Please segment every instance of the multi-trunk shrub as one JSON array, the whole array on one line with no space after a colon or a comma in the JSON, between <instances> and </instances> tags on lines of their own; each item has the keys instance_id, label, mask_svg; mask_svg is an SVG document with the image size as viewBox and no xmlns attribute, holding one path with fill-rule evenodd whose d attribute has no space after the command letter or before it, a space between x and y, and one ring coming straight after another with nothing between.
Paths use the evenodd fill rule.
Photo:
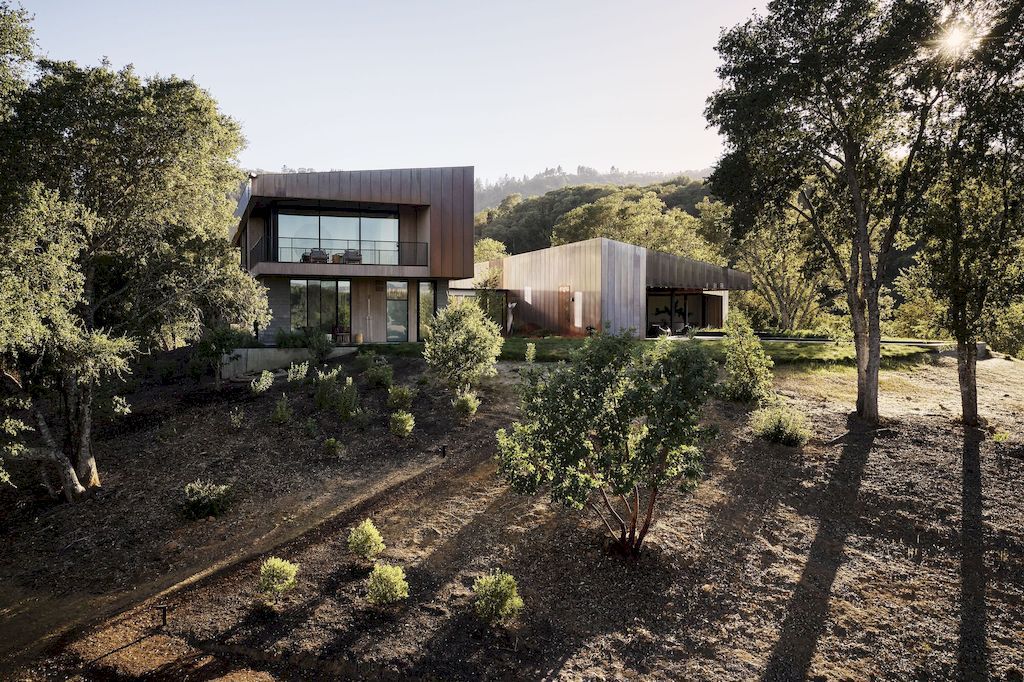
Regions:
<instances>
[{"instance_id":1,"label":"multi-trunk shrub","mask_svg":"<svg viewBox=\"0 0 1024 682\"><path fill-rule=\"evenodd\" d=\"M720 391L725 399L743 402L765 401L774 396L772 370L774 363L765 351L746 318L739 311L731 313L725 325L725 336L723 342L725 353L725 380Z\"/></svg>"}]
</instances>

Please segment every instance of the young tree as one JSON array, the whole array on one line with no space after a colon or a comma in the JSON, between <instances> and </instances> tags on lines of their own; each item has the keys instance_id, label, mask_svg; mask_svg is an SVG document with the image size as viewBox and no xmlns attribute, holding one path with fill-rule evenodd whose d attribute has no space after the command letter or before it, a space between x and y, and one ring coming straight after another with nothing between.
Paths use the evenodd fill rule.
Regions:
<instances>
[{"instance_id":1,"label":"young tree","mask_svg":"<svg viewBox=\"0 0 1024 682\"><path fill-rule=\"evenodd\" d=\"M532 370L522 385L522 418L508 430L497 432L499 471L518 493L537 494L546 485L553 500L577 509L591 508L603 522L619 551L628 556L639 555L652 522L657 501L662 491L673 483L690 489L702 473L698 447L700 411L715 381L716 367L700 346L662 340L645 351L629 332L618 335L599 334L589 338L567 363L557 365L545 374Z\"/></svg>"},{"instance_id":2,"label":"young tree","mask_svg":"<svg viewBox=\"0 0 1024 682\"><path fill-rule=\"evenodd\" d=\"M937 169L923 153L940 114L938 105L947 97L952 67L943 57L937 43L943 24L941 5L894 0L774 0L766 16L757 16L723 33L717 48L724 62L718 71L725 85L708 100L707 117L727 139L727 151L711 177L715 193L734 206L734 218L745 229L765 215L781 216L788 208L801 218L821 243L845 290L856 346L858 378L857 413L866 420L877 421L881 329L879 295L898 237L935 178Z\"/></svg>"},{"instance_id":3,"label":"young tree","mask_svg":"<svg viewBox=\"0 0 1024 682\"><path fill-rule=\"evenodd\" d=\"M1021 209L1024 193L1020 181L1024 174L1024 44L1019 37L1024 27L1019 3L1002 0L977 4L967 23L959 24L943 46L955 70L950 79L951 96L943 111L942 124L931 147L941 166L940 179L927 195L928 207L918 224L923 245L919 258L932 293L944 306L943 324L956 341L963 422L972 427L980 423L977 399L977 342L998 311L1024 293L1024 279L1020 265L1024 258L1024 216Z\"/></svg>"},{"instance_id":4,"label":"young tree","mask_svg":"<svg viewBox=\"0 0 1024 682\"><path fill-rule=\"evenodd\" d=\"M501 242L492 238L483 238L476 241L474 245L474 262L479 263L503 258L508 255L505 245Z\"/></svg>"},{"instance_id":5,"label":"young tree","mask_svg":"<svg viewBox=\"0 0 1024 682\"><path fill-rule=\"evenodd\" d=\"M725 327L725 337L723 341L725 352L725 371L726 377L721 391L727 399L745 402L768 400L774 393L772 372L773 360L767 355L745 316L738 312L730 315Z\"/></svg>"},{"instance_id":6,"label":"young tree","mask_svg":"<svg viewBox=\"0 0 1024 682\"><path fill-rule=\"evenodd\" d=\"M52 211L46 229L76 247L66 264L81 280L77 298L66 311L71 323L51 330L59 351L35 349L31 372L18 375L34 382L25 393L54 389L60 398L62 438L52 442L66 453L74 465L77 481L65 482L65 495L101 485L91 446L92 398L97 383L112 371L123 371L134 348L152 348L170 332L184 341L197 337L206 322L265 322L268 310L262 289L238 267L237 255L224 238L234 219L230 196L242 178L234 158L243 143L236 123L219 112L211 97L192 82L174 78L141 80L129 69L114 71L106 65L86 69L69 62L40 61L37 78L15 99L13 116L0 124L0 214L16 213L26 188L36 182L68 211ZM39 234L35 248L45 248L50 236ZM52 429L38 426L38 435L45 440Z\"/></svg>"},{"instance_id":7,"label":"young tree","mask_svg":"<svg viewBox=\"0 0 1024 682\"><path fill-rule=\"evenodd\" d=\"M428 366L444 383L457 393L469 391L481 378L495 374L495 364L504 343L498 325L487 317L481 307L472 302L459 298L453 298L446 307L439 311L433 324L428 328L425 340L423 355Z\"/></svg>"}]
</instances>

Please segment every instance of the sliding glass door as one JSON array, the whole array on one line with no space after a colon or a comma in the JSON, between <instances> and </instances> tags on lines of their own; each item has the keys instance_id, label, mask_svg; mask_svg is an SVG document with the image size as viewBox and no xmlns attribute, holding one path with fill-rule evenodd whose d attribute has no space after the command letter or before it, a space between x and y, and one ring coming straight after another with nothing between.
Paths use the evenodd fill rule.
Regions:
<instances>
[{"instance_id":1,"label":"sliding glass door","mask_svg":"<svg viewBox=\"0 0 1024 682\"><path fill-rule=\"evenodd\" d=\"M347 280L300 280L292 279L290 283L290 325L293 330L318 329L328 334L343 335L351 334L351 283Z\"/></svg>"},{"instance_id":2,"label":"sliding glass door","mask_svg":"<svg viewBox=\"0 0 1024 682\"><path fill-rule=\"evenodd\" d=\"M386 341L391 342L403 342L408 341L408 283L404 281L387 281L386 286L387 293L386 308Z\"/></svg>"}]
</instances>

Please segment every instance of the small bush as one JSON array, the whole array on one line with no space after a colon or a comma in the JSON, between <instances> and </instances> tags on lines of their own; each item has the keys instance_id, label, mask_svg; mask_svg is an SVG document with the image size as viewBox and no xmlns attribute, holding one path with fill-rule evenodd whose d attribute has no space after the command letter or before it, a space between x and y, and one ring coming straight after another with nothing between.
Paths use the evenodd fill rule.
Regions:
<instances>
[{"instance_id":1,"label":"small bush","mask_svg":"<svg viewBox=\"0 0 1024 682\"><path fill-rule=\"evenodd\" d=\"M311 417L307 417L307 418L304 424L304 428L308 436L312 438L316 436L318 431L318 427L316 421Z\"/></svg>"},{"instance_id":2,"label":"small bush","mask_svg":"<svg viewBox=\"0 0 1024 682\"><path fill-rule=\"evenodd\" d=\"M355 554L367 560L372 560L386 548L381 535L378 530L370 519L365 519L352 529L348 538L348 549Z\"/></svg>"},{"instance_id":3,"label":"small bush","mask_svg":"<svg viewBox=\"0 0 1024 682\"><path fill-rule=\"evenodd\" d=\"M264 597L276 601L279 596L295 587L297 583L296 577L299 569L299 565L277 557L272 556L265 560L261 566L257 588Z\"/></svg>"},{"instance_id":4,"label":"small bush","mask_svg":"<svg viewBox=\"0 0 1024 682\"><path fill-rule=\"evenodd\" d=\"M207 481L197 480L188 484L184 488L183 512L191 518L204 518L212 516L218 516L225 512L230 503L231 491L231 485L217 484Z\"/></svg>"},{"instance_id":5,"label":"small bush","mask_svg":"<svg viewBox=\"0 0 1024 682\"><path fill-rule=\"evenodd\" d=\"M992 435L992 442L999 444L1008 442L1010 439L1010 434L1007 432L998 432Z\"/></svg>"},{"instance_id":6,"label":"small bush","mask_svg":"<svg viewBox=\"0 0 1024 682\"><path fill-rule=\"evenodd\" d=\"M773 394L772 377L771 369L774 365L772 359L768 357L746 318L740 312L733 312L729 317L725 327L726 332L723 344L725 351L725 370L726 378L721 393L726 399L744 402L768 400Z\"/></svg>"},{"instance_id":7,"label":"small bush","mask_svg":"<svg viewBox=\"0 0 1024 682\"><path fill-rule=\"evenodd\" d=\"M304 337L304 346L308 349L311 359L319 366L324 364L334 347L333 341L323 332L318 329L309 329Z\"/></svg>"},{"instance_id":8,"label":"small bush","mask_svg":"<svg viewBox=\"0 0 1024 682\"><path fill-rule=\"evenodd\" d=\"M391 414L389 424L389 428L391 433L402 438L409 436L412 432L415 424L414 416L408 412L400 410Z\"/></svg>"},{"instance_id":9,"label":"small bush","mask_svg":"<svg viewBox=\"0 0 1024 682\"><path fill-rule=\"evenodd\" d=\"M275 343L278 348L301 348L305 347L305 334L300 330L293 331L283 328L279 328L276 333L275 339Z\"/></svg>"},{"instance_id":10,"label":"small bush","mask_svg":"<svg viewBox=\"0 0 1024 682\"><path fill-rule=\"evenodd\" d=\"M258 378L253 380L250 384L250 390L255 396L263 393L270 389L274 382L274 374L267 370L263 370Z\"/></svg>"},{"instance_id":11,"label":"small bush","mask_svg":"<svg viewBox=\"0 0 1024 682\"><path fill-rule=\"evenodd\" d=\"M367 598L370 603L376 605L386 605L408 598L409 593L404 571L401 567L382 563L378 563L369 576L367 590Z\"/></svg>"},{"instance_id":12,"label":"small bush","mask_svg":"<svg viewBox=\"0 0 1024 682\"><path fill-rule=\"evenodd\" d=\"M237 430L243 426L244 420L244 412L240 406L234 406L229 413L229 421L232 427Z\"/></svg>"},{"instance_id":13,"label":"small bush","mask_svg":"<svg viewBox=\"0 0 1024 682\"><path fill-rule=\"evenodd\" d=\"M292 415L292 411L288 403L287 395L282 393L282 394L276 403L272 415L272 420L276 423L280 425L284 424L290 421Z\"/></svg>"},{"instance_id":14,"label":"small bush","mask_svg":"<svg viewBox=\"0 0 1024 682\"><path fill-rule=\"evenodd\" d=\"M335 438L331 437L324 440L324 449L327 454L331 456L336 457L343 455L346 451L345 445Z\"/></svg>"},{"instance_id":15,"label":"small bush","mask_svg":"<svg viewBox=\"0 0 1024 682\"><path fill-rule=\"evenodd\" d=\"M358 390L356 385L351 377L347 377L344 385L336 392L335 403L338 413L342 420L346 421L352 419L360 412Z\"/></svg>"},{"instance_id":16,"label":"small bush","mask_svg":"<svg viewBox=\"0 0 1024 682\"><path fill-rule=\"evenodd\" d=\"M291 364L288 370L287 379L288 383L302 382L306 378L309 368L309 362L307 361L300 363L291 363Z\"/></svg>"},{"instance_id":17,"label":"small bush","mask_svg":"<svg viewBox=\"0 0 1024 682\"><path fill-rule=\"evenodd\" d=\"M390 388L393 382L393 369L389 364L376 363L364 372L369 386L374 387Z\"/></svg>"},{"instance_id":18,"label":"small bush","mask_svg":"<svg viewBox=\"0 0 1024 682\"><path fill-rule=\"evenodd\" d=\"M367 370L375 364L378 358L376 352L372 350L368 350L358 354L355 359L355 364L358 370L362 372Z\"/></svg>"},{"instance_id":19,"label":"small bush","mask_svg":"<svg viewBox=\"0 0 1024 682\"><path fill-rule=\"evenodd\" d=\"M475 415L480 405L480 401L476 393L469 391L458 394L452 402L455 412L466 419Z\"/></svg>"},{"instance_id":20,"label":"small bush","mask_svg":"<svg viewBox=\"0 0 1024 682\"><path fill-rule=\"evenodd\" d=\"M515 618L523 607L524 603L518 593L516 580L509 574L497 570L490 574L476 579L473 586L475 611L480 618L490 623L496 623L507 622Z\"/></svg>"},{"instance_id":21,"label":"small bush","mask_svg":"<svg viewBox=\"0 0 1024 682\"><path fill-rule=\"evenodd\" d=\"M387 406L392 409L406 410L410 408L416 393L411 387L400 385L394 385L389 388Z\"/></svg>"},{"instance_id":22,"label":"small bush","mask_svg":"<svg viewBox=\"0 0 1024 682\"><path fill-rule=\"evenodd\" d=\"M782 405L772 405L755 411L752 416L752 425L755 435L770 442L791 446L797 446L805 444L810 439L810 432L803 414L792 408Z\"/></svg>"},{"instance_id":23,"label":"small bush","mask_svg":"<svg viewBox=\"0 0 1024 682\"><path fill-rule=\"evenodd\" d=\"M433 323L427 330L423 351L423 357L432 372L454 391L467 391L484 377L496 374L496 361L502 349L503 343L499 326L487 316L475 302L456 298L437 314Z\"/></svg>"},{"instance_id":24,"label":"small bush","mask_svg":"<svg viewBox=\"0 0 1024 682\"><path fill-rule=\"evenodd\" d=\"M536 344L532 342L528 342L526 345L525 356L525 361L531 364L535 363L536 359Z\"/></svg>"}]
</instances>

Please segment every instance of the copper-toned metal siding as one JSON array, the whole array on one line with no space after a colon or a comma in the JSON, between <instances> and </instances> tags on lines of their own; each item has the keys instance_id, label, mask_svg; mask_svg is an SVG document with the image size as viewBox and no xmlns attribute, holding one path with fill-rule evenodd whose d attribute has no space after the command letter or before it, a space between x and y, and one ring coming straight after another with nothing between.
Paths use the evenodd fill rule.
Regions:
<instances>
[{"instance_id":1,"label":"copper-toned metal siding","mask_svg":"<svg viewBox=\"0 0 1024 682\"><path fill-rule=\"evenodd\" d=\"M647 271L646 280L647 287L664 288L683 288L701 290L752 290L751 276L747 273L658 251L646 250Z\"/></svg>"},{"instance_id":2,"label":"copper-toned metal siding","mask_svg":"<svg viewBox=\"0 0 1024 682\"><path fill-rule=\"evenodd\" d=\"M462 167L297 173L269 173L257 175L251 182L250 198L368 202L429 206L429 264L431 277L456 278L472 277L473 271L473 198L474 168Z\"/></svg>"}]
</instances>

